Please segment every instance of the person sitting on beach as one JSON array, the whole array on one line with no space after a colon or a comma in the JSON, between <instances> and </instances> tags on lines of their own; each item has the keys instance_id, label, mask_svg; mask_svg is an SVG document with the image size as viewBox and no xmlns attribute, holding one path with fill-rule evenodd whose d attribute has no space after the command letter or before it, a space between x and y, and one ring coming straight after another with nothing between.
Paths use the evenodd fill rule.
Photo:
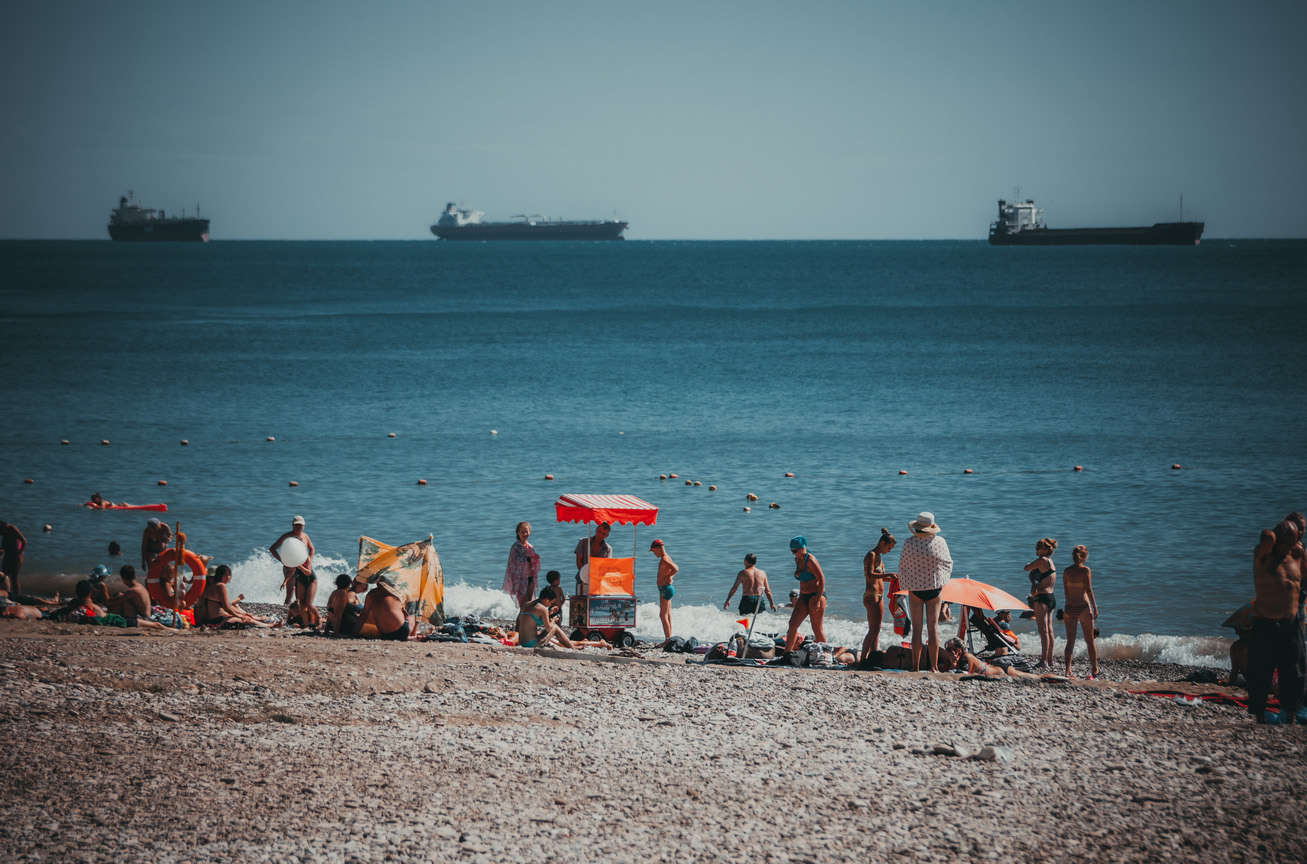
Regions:
<instances>
[{"instance_id":1,"label":"person sitting on beach","mask_svg":"<svg viewBox=\"0 0 1307 864\"><path fill-rule=\"evenodd\" d=\"M517 620L518 645L525 648L546 647L550 642L555 640L565 648L575 650L576 647L549 617L551 608L557 597L554 589L546 586L540 593L539 597L523 606Z\"/></svg>"},{"instance_id":2,"label":"person sitting on beach","mask_svg":"<svg viewBox=\"0 0 1307 864\"><path fill-rule=\"evenodd\" d=\"M152 561L166 549L172 540L172 529L167 523L155 518L150 518L145 529L143 530L141 551L142 559L142 570L147 572Z\"/></svg>"},{"instance_id":3,"label":"person sitting on beach","mask_svg":"<svg viewBox=\"0 0 1307 864\"><path fill-rule=\"evenodd\" d=\"M555 596L550 614L551 619L561 624L562 612L562 606L565 599L563 591L561 588L561 571L551 570L546 573L546 579L547 587L553 588L555 592Z\"/></svg>"},{"instance_id":4,"label":"person sitting on beach","mask_svg":"<svg viewBox=\"0 0 1307 864\"><path fill-rule=\"evenodd\" d=\"M806 537L796 536L790 540L789 547L795 560L796 568L794 576L800 582L799 595L790 618L784 650L793 651L800 643L799 629L805 618L810 620L813 631L813 641L825 643L824 614L826 606L825 577L819 563L808 551Z\"/></svg>"},{"instance_id":5,"label":"person sitting on beach","mask_svg":"<svg viewBox=\"0 0 1307 864\"><path fill-rule=\"evenodd\" d=\"M884 566L883 555L893 550L897 543L896 539L886 528L882 527L880 536L876 543L864 556L863 563L865 585L862 602L867 615L868 631L863 641L860 660L877 650L884 609L884 589L887 579L897 579L897 573L887 573Z\"/></svg>"},{"instance_id":6,"label":"person sitting on beach","mask_svg":"<svg viewBox=\"0 0 1307 864\"><path fill-rule=\"evenodd\" d=\"M230 566L223 564L217 566L213 576L206 584L204 590L194 605L194 621L197 626L210 626L222 629L242 629L250 627L270 627L236 605L245 595L238 596L235 601L229 600L227 585L231 581L232 572Z\"/></svg>"},{"instance_id":7,"label":"person sitting on beach","mask_svg":"<svg viewBox=\"0 0 1307 864\"><path fill-rule=\"evenodd\" d=\"M1280 707L1284 725L1293 725L1304 698L1304 682L1307 677L1307 653L1299 610L1304 570L1304 552L1296 523L1283 520L1272 529L1263 531L1254 550L1253 579L1255 593L1248 643L1247 677L1248 683L1248 710L1258 724L1266 723L1265 713L1274 671L1278 670Z\"/></svg>"},{"instance_id":8,"label":"person sitting on beach","mask_svg":"<svg viewBox=\"0 0 1307 864\"><path fill-rule=\"evenodd\" d=\"M116 594L108 599L106 608L111 612L129 619L147 619L151 616L152 605L150 596L144 586L139 584L136 578L135 568L130 565L123 565L119 574L124 586L124 591Z\"/></svg>"},{"instance_id":9,"label":"person sitting on beach","mask_svg":"<svg viewBox=\"0 0 1307 864\"><path fill-rule=\"evenodd\" d=\"M988 677L1003 677L1026 678L1039 680L1042 676L1022 671L1011 663L1005 666L1001 664L985 662L966 650L962 640L954 637L944 644L944 651L949 669L963 669L969 674L976 674Z\"/></svg>"},{"instance_id":10,"label":"person sitting on beach","mask_svg":"<svg viewBox=\"0 0 1307 864\"><path fill-rule=\"evenodd\" d=\"M406 615L405 605L393 574L383 572L377 576L366 596L363 609L359 615L354 634L360 636L367 623L374 623L379 634L373 638L388 641L405 641L416 637L416 617Z\"/></svg>"},{"instance_id":11,"label":"person sitting on beach","mask_svg":"<svg viewBox=\"0 0 1307 864\"><path fill-rule=\"evenodd\" d=\"M756 567L757 556L749 552L744 559L745 568L739 572L722 607L725 611L738 587L742 592L737 612L742 615L750 615L776 606L764 571ZM761 600L765 594L766 601Z\"/></svg>"},{"instance_id":12,"label":"person sitting on beach","mask_svg":"<svg viewBox=\"0 0 1307 864\"><path fill-rule=\"evenodd\" d=\"M1072 678L1072 659L1078 624L1086 643L1090 669L1087 681L1099 677L1098 661L1095 640L1094 620L1099 616L1091 583L1091 571L1085 564L1089 552L1084 545L1076 545L1072 551L1073 564L1063 571L1064 605L1063 618L1066 630L1066 643L1064 654L1066 677Z\"/></svg>"},{"instance_id":13,"label":"person sitting on beach","mask_svg":"<svg viewBox=\"0 0 1307 864\"><path fill-rule=\"evenodd\" d=\"M104 614L104 610L97 606L92 599L93 589L93 582L88 579L77 582L74 589L74 596L60 607L47 613L47 617L57 620L83 621L88 618L98 617Z\"/></svg>"},{"instance_id":14,"label":"person sitting on beach","mask_svg":"<svg viewBox=\"0 0 1307 864\"><path fill-rule=\"evenodd\" d=\"M352 578L347 574L339 574L336 578L336 590L329 596L327 604L327 621L326 632L338 634L353 634L356 628L357 620L363 609L364 604L359 601L357 592L360 588L366 592L366 580L361 580L357 577Z\"/></svg>"},{"instance_id":15,"label":"person sitting on beach","mask_svg":"<svg viewBox=\"0 0 1307 864\"><path fill-rule=\"evenodd\" d=\"M1058 541L1045 537L1036 542L1035 550L1037 557L1023 568L1028 574L1032 587L1027 599L1034 613L1041 642L1040 666L1052 666L1054 649L1053 616L1057 604L1054 593L1056 570L1052 557Z\"/></svg>"},{"instance_id":16,"label":"person sitting on beach","mask_svg":"<svg viewBox=\"0 0 1307 864\"><path fill-rule=\"evenodd\" d=\"M112 574L107 565L99 564L94 567L87 576L92 586L92 597L94 602L102 606L107 606L110 598L106 581Z\"/></svg>"}]
</instances>

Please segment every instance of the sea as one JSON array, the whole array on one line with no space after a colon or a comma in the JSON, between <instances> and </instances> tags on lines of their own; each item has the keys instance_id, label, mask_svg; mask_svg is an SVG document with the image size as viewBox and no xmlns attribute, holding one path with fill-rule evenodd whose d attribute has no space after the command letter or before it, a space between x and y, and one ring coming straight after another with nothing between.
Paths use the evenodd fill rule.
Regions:
<instances>
[{"instance_id":1,"label":"sea","mask_svg":"<svg viewBox=\"0 0 1307 864\"><path fill-rule=\"evenodd\" d=\"M500 588L516 523L527 520L544 569L575 577L573 549L588 527L554 520L560 493L632 494L658 507L657 525L613 528L614 554L635 556L638 637L661 640L650 540L661 538L679 567L672 610L675 633L713 641L736 631L738 614L721 607L746 554L755 553L779 598L796 586L788 540L802 534L828 576L828 640L856 646L866 632L861 559L885 526L902 541L918 512L932 511L963 574L1024 598L1036 539L1054 537L1059 570L1077 543L1088 547L1104 655L1221 667L1233 633L1221 623L1252 596L1250 554L1260 531L1307 504L1303 439L1307 406L1307 240L1209 240L1196 247L994 248L981 241L501 243L216 241L203 245L0 241L0 329L4 406L0 429L0 516L26 535L25 589L65 590L97 564L140 564L139 538L150 512L89 510L81 506L96 491L112 502L165 503L193 549L234 567L232 594L278 603L280 571L266 549L301 514L317 550L322 603L335 575L355 570L360 535L399 545L432 536L443 566L448 614L511 617L516 609ZM765 613L757 630L783 633L785 614ZM1032 622L1022 621L1017 633L1038 645Z\"/></svg>"}]
</instances>

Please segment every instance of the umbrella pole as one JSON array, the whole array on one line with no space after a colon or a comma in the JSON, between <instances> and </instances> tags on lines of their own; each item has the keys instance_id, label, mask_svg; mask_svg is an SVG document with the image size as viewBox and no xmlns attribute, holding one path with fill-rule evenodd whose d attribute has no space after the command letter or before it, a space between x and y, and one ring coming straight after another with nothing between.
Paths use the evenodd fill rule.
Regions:
<instances>
[{"instance_id":1,"label":"umbrella pole","mask_svg":"<svg viewBox=\"0 0 1307 864\"><path fill-rule=\"evenodd\" d=\"M748 649L751 640L751 636L755 626L757 617L760 610L761 598L758 606L756 606L747 632L743 649L738 655L739 659L744 659Z\"/></svg>"}]
</instances>

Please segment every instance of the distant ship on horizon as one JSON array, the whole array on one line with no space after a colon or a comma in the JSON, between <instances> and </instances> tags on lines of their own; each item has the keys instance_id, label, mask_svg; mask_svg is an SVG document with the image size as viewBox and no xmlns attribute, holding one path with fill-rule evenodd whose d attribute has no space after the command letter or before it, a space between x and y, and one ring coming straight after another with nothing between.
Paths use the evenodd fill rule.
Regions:
<instances>
[{"instance_id":1,"label":"distant ship on horizon","mask_svg":"<svg viewBox=\"0 0 1307 864\"><path fill-rule=\"evenodd\" d=\"M197 204L196 217L167 217L164 211L143 208L133 201L134 193L129 190L126 196L120 197L119 207L111 212L108 230L111 239L115 241L192 242L208 242L209 238L210 220L198 216L199 208Z\"/></svg>"},{"instance_id":2,"label":"distant ship on horizon","mask_svg":"<svg viewBox=\"0 0 1307 864\"><path fill-rule=\"evenodd\" d=\"M616 220L577 221L549 220L537 216L517 215L512 222L481 222L484 212L459 208L450 201L436 223L429 227L434 236L444 240L482 241L499 240L607 241L624 240L622 233L628 226L628 222Z\"/></svg>"},{"instance_id":3,"label":"distant ship on horizon","mask_svg":"<svg viewBox=\"0 0 1307 864\"><path fill-rule=\"evenodd\" d=\"M1182 222L1156 223L1149 227L1049 229L1040 217L1043 211L1037 208L1030 199L1013 203L1000 199L998 203L998 219L990 225L988 240L991 245L1198 245L1205 227L1204 222Z\"/></svg>"}]
</instances>

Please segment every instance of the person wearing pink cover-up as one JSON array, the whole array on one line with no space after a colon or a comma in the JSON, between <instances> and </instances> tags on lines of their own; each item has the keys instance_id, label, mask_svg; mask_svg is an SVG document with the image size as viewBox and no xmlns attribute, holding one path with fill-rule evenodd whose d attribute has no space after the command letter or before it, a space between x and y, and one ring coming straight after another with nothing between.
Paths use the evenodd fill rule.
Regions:
<instances>
[{"instance_id":1,"label":"person wearing pink cover-up","mask_svg":"<svg viewBox=\"0 0 1307 864\"><path fill-rule=\"evenodd\" d=\"M520 609L535 597L535 592L540 560L538 555L528 540L532 529L528 522L519 522L516 527L517 538L510 550L502 590L512 596Z\"/></svg>"}]
</instances>

